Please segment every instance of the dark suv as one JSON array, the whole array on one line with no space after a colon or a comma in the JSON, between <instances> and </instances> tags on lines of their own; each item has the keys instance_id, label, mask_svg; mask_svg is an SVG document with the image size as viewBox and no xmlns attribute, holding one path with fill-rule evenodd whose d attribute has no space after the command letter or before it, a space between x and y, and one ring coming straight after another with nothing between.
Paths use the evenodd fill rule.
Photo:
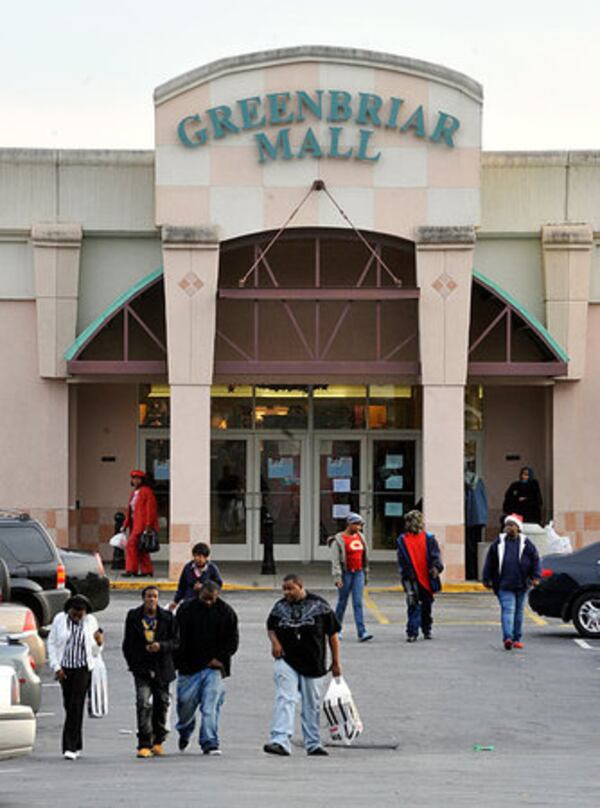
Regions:
<instances>
[{"instance_id":1,"label":"dark suv","mask_svg":"<svg viewBox=\"0 0 600 808\"><path fill-rule=\"evenodd\" d=\"M80 551L70 551L57 548L49 535L39 522L25 514L0 509L0 564L3 560L9 571L11 582L11 600L25 605L33 611L39 627L48 626L56 614L61 611L71 593L81 593L89 597L96 612L107 607L109 600L109 583L98 554Z\"/></svg>"}]
</instances>

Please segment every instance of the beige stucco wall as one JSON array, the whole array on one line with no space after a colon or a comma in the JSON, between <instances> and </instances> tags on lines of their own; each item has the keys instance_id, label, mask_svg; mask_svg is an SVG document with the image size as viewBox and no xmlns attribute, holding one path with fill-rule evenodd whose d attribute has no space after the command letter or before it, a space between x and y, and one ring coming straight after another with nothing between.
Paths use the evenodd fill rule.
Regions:
<instances>
[{"instance_id":1,"label":"beige stucco wall","mask_svg":"<svg viewBox=\"0 0 600 808\"><path fill-rule=\"evenodd\" d=\"M67 544L68 472L68 393L66 384L62 381L41 379L38 372L35 302L0 301L0 428L0 489L3 507L27 509L48 523L62 544Z\"/></svg>"}]
</instances>

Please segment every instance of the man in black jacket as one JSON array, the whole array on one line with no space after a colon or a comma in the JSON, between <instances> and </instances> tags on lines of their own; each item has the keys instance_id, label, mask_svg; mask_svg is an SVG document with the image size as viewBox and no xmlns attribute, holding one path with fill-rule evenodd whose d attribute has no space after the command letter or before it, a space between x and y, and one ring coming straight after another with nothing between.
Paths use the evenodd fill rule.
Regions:
<instances>
[{"instance_id":1,"label":"man in black jacket","mask_svg":"<svg viewBox=\"0 0 600 808\"><path fill-rule=\"evenodd\" d=\"M207 581L203 585L197 598L183 603L179 608L176 615L180 634L180 647L175 659L178 671L177 686L177 705L178 719L176 727L179 734L179 749L183 752L188 745L196 723L196 709L200 709L201 719L199 742L204 755L220 755L219 724L220 711L225 697L224 679L231 674L231 658L237 650L239 641L237 615L229 605L220 599L220 588L212 581Z\"/></svg>"},{"instance_id":2,"label":"man in black jacket","mask_svg":"<svg viewBox=\"0 0 600 808\"><path fill-rule=\"evenodd\" d=\"M178 628L174 616L168 611L158 606L159 591L155 586L146 586L142 592L143 604L127 613L122 650L135 682L138 732L138 748L137 757L146 758L164 755L163 744L168 732L166 721L170 700L169 685L175 678L173 655L178 645Z\"/></svg>"}]
</instances>

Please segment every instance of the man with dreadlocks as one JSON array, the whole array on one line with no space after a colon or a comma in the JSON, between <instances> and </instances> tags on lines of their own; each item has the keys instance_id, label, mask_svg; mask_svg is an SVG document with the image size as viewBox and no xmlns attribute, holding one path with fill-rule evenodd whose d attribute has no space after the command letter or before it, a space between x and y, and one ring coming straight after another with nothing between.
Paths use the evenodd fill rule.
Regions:
<instances>
[{"instance_id":1,"label":"man with dreadlocks","mask_svg":"<svg viewBox=\"0 0 600 808\"><path fill-rule=\"evenodd\" d=\"M444 568L438 543L433 535L425 531L423 515L419 510L412 510L405 515L405 531L397 539L397 555L400 574L406 595L408 616L406 630L408 642L416 642L420 627L425 639L432 639L432 607L435 593L441 589L440 575Z\"/></svg>"}]
</instances>

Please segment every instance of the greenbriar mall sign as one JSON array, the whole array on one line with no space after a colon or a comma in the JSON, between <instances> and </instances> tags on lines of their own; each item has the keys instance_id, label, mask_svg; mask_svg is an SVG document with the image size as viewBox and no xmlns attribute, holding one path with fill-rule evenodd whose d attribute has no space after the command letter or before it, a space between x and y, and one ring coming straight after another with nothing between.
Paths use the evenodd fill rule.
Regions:
<instances>
[{"instance_id":1,"label":"greenbriar mall sign","mask_svg":"<svg viewBox=\"0 0 600 808\"><path fill-rule=\"evenodd\" d=\"M320 158L324 157L374 162L379 160L381 153L374 150L372 139L376 129L395 130L401 135L408 134L453 148L454 136L460 125L459 119L443 111L438 111L436 120L432 128L428 130L423 105L405 111L403 98L391 97L385 101L377 94L360 92L354 98L349 92L340 90L317 90L312 93L304 91L270 93L263 97L254 96L236 101L233 106L219 105L206 110L204 120L198 113L184 117L178 125L178 137L187 148L197 148L207 144L211 139L219 140L244 132L264 129L271 126L282 127L276 134L259 131L254 133L259 163L280 159L286 160L308 157ZM300 146L294 150L290 141L291 126L308 121L325 121L330 124L324 143L309 124L306 128ZM358 127L358 142L350 144L343 124L354 122Z\"/></svg>"}]
</instances>

